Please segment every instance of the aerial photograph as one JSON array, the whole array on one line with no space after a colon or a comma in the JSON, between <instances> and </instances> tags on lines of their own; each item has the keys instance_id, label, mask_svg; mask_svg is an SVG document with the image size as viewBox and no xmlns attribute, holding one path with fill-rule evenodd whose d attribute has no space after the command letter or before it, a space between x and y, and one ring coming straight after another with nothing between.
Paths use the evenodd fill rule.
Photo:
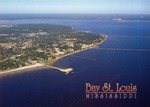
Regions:
<instances>
[{"instance_id":1,"label":"aerial photograph","mask_svg":"<svg viewBox=\"0 0 150 107\"><path fill-rule=\"evenodd\" d=\"M150 107L150 25L150 0L0 0L0 107Z\"/></svg>"}]
</instances>

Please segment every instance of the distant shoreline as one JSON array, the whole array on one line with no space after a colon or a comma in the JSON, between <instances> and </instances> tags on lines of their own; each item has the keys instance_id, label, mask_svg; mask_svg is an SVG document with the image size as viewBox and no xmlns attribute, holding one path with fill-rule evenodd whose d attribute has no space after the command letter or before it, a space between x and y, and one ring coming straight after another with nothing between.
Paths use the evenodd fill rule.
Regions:
<instances>
[{"instance_id":1,"label":"distant shoreline","mask_svg":"<svg viewBox=\"0 0 150 107\"><path fill-rule=\"evenodd\" d=\"M2 23L11 22L18 22L16 21L21 22L27 22L33 20L38 20L36 21L43 20L57 20L57 18L53 18L49 19L16 19L12 20L8 19L9 20L2 20L1 18L0 22L2 26L4 24ZM118 19L111 19L118 22L150 22L150 20L132 20Z\"/></svg>"},{"instance_id":2,"label":"distant shoreline","mask_svg":"<svg viewBox=\"0 0 150 107\"><path fill-rule=\"evenodd\" d=\"M150 22L150 20L120 20L117 22Z\"/></svg>"},{"instance_id":3,"label":"distant shoreline","mask_svg":"<svg viewBox=\"0 0 150 107\"><path fill-rule=\"evenodd\" d=\"M17 19L11 20L12 19L8 20L0 20L0 22L11 22L20 21L25 22L23 21L35 20L51 20L49 19Z\"/></svg>"},{"instance_id":4,"label":"distant shoreline","mask_svg":"<svg viewBox=\"0 0 150 107\"><path fill-rule=\"evenodd\" d=\"M4 19L0 19L0 23L9 22L15 22L19 21L20 22L24 22L36 20L38 21L41 20L60 20L56 18L50 18L48 19L44 18L46 19L42 19L38 18L40 19L36 18L38 19L13 19L15 20L11 19L6 20L8 19L6 19L2 20Z\"/></svg>"},{"instance_id":5,"label":"distant shoreline","mask_svg":"<svg viewBox=\"0 0 150 107\"><path fill-rule=\"evenodd\" d=\"M97 48L101 43L102 45L103 41L104 43L107 38L106 34L105 37L106 38L99 43L91 47L80 50L75 51L64 55L60 56L53 60L55 61L51 64L49 65L47 65L39 63L33 64L35 65L30 65L18 68L9 70L1 71L0 72L0 77L6 75L14 73L22 72L29 69L31 70L35 70L35 69L43 67L44 68L52 68L50 66L54 64L54 63L60 59L74 54L87 50L95 48Z\"/></svg>"},{"instance_id":6,"label":"distant shoreline","mask_svg":"<svg viewBox=\"0 0 150 107\"><path fill-rule=\"evenodd\" d=\"M118 22L150 22L150 20L129 20L118 18L119 19L115 18L117 19L113 18L115 19L111 19Z\"/></svg>"}]
</instances>

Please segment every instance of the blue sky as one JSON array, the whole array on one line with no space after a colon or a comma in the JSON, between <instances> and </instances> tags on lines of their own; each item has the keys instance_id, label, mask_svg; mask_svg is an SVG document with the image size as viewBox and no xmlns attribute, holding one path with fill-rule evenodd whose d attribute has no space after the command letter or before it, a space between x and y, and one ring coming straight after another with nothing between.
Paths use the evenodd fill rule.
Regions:
<instances>
[{"instance_id":1,"label":"blue sky","mask_svg":"<svg viewBox=\"0 0 150 107\"><path fill-rule=\"evenodd\" d=\"M0 13L110 13L135 14L150 14L150 0L0 0Z\"/></svg>"}]
</instances>

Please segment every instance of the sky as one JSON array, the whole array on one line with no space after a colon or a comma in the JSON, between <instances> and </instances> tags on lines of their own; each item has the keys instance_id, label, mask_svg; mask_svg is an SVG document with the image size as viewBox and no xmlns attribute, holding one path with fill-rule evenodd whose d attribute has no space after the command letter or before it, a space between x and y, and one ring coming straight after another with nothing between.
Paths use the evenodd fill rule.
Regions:
<instances>
[{"instance_id":1,"label":"sky","mask_svg":"<svg viewBox=\"0 0 150 107\"><path fill-rule=\"evenodd\" d=\"M115 14L150 14L150 0L0 0L0 13L95 13L101 13L108 14L106 13Z\"/></svg>"}]
</instances>

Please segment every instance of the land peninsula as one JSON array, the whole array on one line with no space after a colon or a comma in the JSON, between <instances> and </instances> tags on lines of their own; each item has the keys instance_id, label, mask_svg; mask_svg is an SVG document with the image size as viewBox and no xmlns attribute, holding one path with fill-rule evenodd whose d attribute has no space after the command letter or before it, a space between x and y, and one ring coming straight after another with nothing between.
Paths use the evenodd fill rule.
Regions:
<instances>
[{"instance_id":1,"label":"land peninsula","mask_svg":"<svg viewBox=\"0 0 150 107\"><path fill-rule=\"evenodd\" d=\"M22 70L35 68L38 67L50 67L55 69L56 67L51 66L54 62L63 57L83 51L88 49L97 47L98 45L102 43L106 40L107 36L102 34L94 34L90 32L84 31L77 31L72 28L73 27L61 25L41 24L26 24L24 25L4 25L0 26L0 75L9 73L13 72L17 72ZM67 70L62 69L62 72L65 72ZM69 70L73 70L70 67Z\"/></svg>"}]
</instances>

